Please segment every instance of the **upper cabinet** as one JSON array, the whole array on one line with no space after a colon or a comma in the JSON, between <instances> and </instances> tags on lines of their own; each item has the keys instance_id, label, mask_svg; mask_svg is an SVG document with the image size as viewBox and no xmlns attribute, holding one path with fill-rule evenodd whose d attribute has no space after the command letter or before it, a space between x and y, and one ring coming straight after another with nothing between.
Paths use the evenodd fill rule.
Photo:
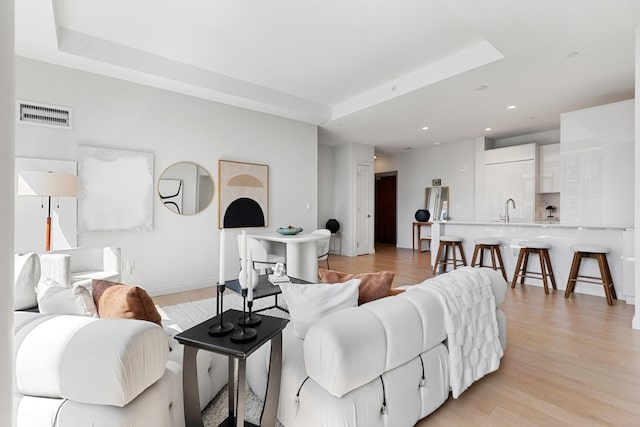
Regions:
<instances>
[{"instance_id":1,"label":"upper cabinet","mask_svg":"<svg viewBox=\"0 0 640 427\"><path fill-rule=\"evenodd\" d=\"M571 224L633 225L634 200L634 99L624 101L567 113L561 115L561 164L563 176L560 194L563 213L561 222Z\"/></svg>"},{"instance_id":2,"label":"upper cabinet","mask_svg":"<svg viewBox=\"0 0 640 427\"><path fill-rule=\"evenodd\" d=\"M560 143L554 143L556 144L542 145L538 147L538 172L537 193L555 193L560 192L561 170Z\"/></svg>"}]
</instances>

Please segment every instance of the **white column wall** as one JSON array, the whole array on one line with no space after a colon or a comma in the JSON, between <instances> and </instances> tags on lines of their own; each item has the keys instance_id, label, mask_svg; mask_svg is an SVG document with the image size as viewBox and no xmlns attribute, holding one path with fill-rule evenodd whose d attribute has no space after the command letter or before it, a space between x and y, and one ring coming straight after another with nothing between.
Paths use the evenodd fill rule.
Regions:
<instances>
[{"instance_id":1,"label":"white column wall","mask_svg":"<svg viewBox=\"0 0 640 427\"><path fill-rule=\"evenodd\" d=\"M640 232L640 27L636 28L635 73L635 110L634 114L635 120L635 151L634 155L635 161L635 187L634 192L635 196L634 209L634 225L635 229L634 240L634 252L635 264L634 273L636 286L635 289L635 314L632 323L632 328L640 330Z\"/></svg>"},{"instance_id":2,"label":"white column wall","mask_svg":"<svg viewBox=\"0 0 640 427\"><path fill-rule=\"evenodd\" d=\"M0 70L0 193L5 201L0 212L0 284L0 352L0 425L8 427L14 425L13 407L13 387L14 383L13 356L13 278L14 258L13 251L14 201L14 86L14 1L2 1L0 5Z\"/></svg>"},{"instance_id":3,"label":"white column wall","mask_svg":"<svg viewBox=\"0 0 640 427\"><path fill-rule=\"evenodd\" d=\"M444 144L437 147L418 150L410 150L399 153L388 159L376 164L376 172L381 172L397 170L397 246L401 248L412 248L412 224L416 210L425 208L425 188L432 186L432 179L441 179L443 186L449 186L450 190L449 208L450 218L457 220L465 220L474 219L475 213L475 141L465 141L460 143Z\"/></svg>"}]
</instances>

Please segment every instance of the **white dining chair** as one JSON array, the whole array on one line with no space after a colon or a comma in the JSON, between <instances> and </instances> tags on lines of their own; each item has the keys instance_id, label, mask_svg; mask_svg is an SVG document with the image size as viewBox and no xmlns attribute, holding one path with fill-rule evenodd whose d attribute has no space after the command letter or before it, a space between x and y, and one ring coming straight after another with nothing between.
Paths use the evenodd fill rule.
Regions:
<instances>
[{"instance_id":1,"label":"white dining chair","mask_svg":"<svg viewBox=\"0 0 640 427\"><path fill-rule=\"evenodd\" d=\"M265 274L267 269L271 268L277 263L282 263L286 265L285 256L272 253L269 253L269 248L266 242L252 237L247 236L247 251L250 251L254 269L259 271L261 274ZM240 251L242 235L240 233L237 237L239 253L239 259L242 261L244 255Z\"/></svg>"},{"instance_id":2,"label":"white dining chair","mask_svg":"<svg viewBox=\"0 0 640 427\"><path fill-rule=\"evenodd\" d=\"M325 237L317 241L317 247L318 261L326 261L327 265L327 269L330 269L329 264L329 255L331 232L327 229L319 229L312 232L312 234L317 234Z\"/></svg>"}]
</instances>

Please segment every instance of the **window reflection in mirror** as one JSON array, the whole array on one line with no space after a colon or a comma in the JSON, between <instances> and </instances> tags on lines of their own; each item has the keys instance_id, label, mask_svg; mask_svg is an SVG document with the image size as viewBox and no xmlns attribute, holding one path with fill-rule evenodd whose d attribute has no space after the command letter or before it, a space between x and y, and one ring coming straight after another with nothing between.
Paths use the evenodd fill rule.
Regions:
<instances>
[{"instance_id":1,"label":"window reflection in mirror","mask_svg":"<svg viewBox=\"0 0 640 427\"><path fill-rule=\"evenodd\" d=\"M209 205L213 198L214 190L214 184L211 176L208 171L198 164L191 162L180 162L167 167L161 175L158 184L158 193L161 201L167 209L179 214L188 215L195 214L203 210Z\"/></svg>"},{"instance_id":2,"label":"window reflection in mirror","mask_svg":"<svg viewBox=\"0 0 640 427\"><path fill-rule=\"evenodd\" d=\"M425 208L431 213L431 221L441 221L449 218L449 186L442 186L440 187L426 187L426 199Z\"/></svg>"}]
</instances>

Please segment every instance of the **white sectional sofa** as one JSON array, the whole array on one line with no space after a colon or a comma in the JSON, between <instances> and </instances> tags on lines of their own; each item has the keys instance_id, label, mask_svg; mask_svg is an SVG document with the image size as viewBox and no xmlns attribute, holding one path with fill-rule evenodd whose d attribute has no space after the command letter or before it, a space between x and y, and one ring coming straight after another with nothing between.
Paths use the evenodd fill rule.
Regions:
<instances>
[{"instance_id":1,"label":"white sectional sofa","mask_svg":"<svg viewBox=\"0 0 640 427\"><path fill-rule=\"evenodd\" d=\"M278 420L286 427L409 427L432 412L448 399L451 389L455 398L473 381L497 368L506 344L506 320L500 308L506 293L506 283L501 274L489 269L464 268L411 287L404 293L333 313L311 325L303 341L294 335L291 323L283 332L283 362L278 415ZM263 399L267 380L269 346L266 345L249 358L247 364L247 380L251 389ZM476 299L475 309L479 317L460 329L460 319L467 316L465 304ZM466 291L467 285L476 290Z\"/></svg>"},{"instance_id":2,"label":"white sectional sofa","mask_svg":"<svg viewBox=\"0 0 640 427\"><path fill-rule=\"evenodd\" d=\"M164 329L151 322L138 320L110 319L65 315L45 315L29 312L14 312L14 344L16 383L14 402L17 427L136 427L143 426L166 427L181 427L185 425L182 386L182 346L171 337L177 332L174 325L165 322ZM197 356L199 392L201 410L209 403L227 382L227 358L201 351Z\"/></svg>"},{"instance_id":3,"label":"white sectional sofa","mask_svg":"<svg viewBox=\"0 0 640 427\"><path fill-rule=\"evenodd\" d=\"M138 320L111 319L74 315L47 315L35 312L14 311L14 361L16 378L14 402L15 427L138 427L143 426L166 427L181 427L185 425L182 387L182 369L183 347L172 337L182 329L164 315L161 327L153 322ZM205 408L228 381L228 363L226 357L207 352L199 352L196 359L201 410ZM39 278L39 263L34 253L15 257L21 268L15 279L30 293L29 302L19 304L28 307L35 299L35 288ZM69 266L70 253L48 255L59 265ZM60 272L48 272L58 279ZM103 250L94 252L97 257ZM64 263L57 262L62 258Z\"/></svg>"}]
</instances>

